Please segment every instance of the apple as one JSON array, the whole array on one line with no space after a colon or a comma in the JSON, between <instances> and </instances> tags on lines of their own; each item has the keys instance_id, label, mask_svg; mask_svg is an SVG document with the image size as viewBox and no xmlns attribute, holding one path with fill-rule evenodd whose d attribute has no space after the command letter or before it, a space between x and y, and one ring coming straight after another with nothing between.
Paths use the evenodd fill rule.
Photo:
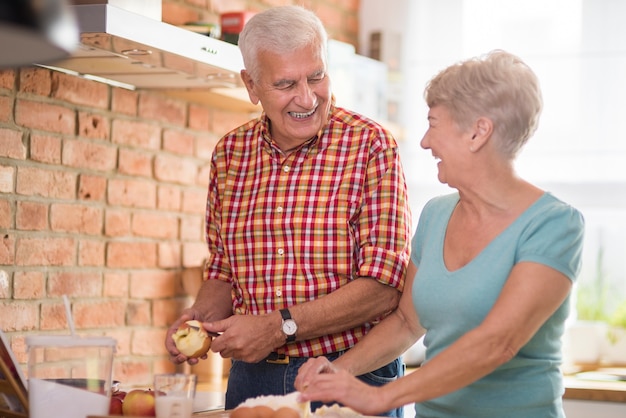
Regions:
<instances>
[{"instance_id":1,"label":"apple","mask_svg":"<svg viewBox=\"0 0 626 418\"><path fill-rule=\"evenodd\" d=\"M211 345L212 339L199 321L195 320L190 320L180 325L177 331L172 336L172 337L177 348L181 353L190 358L197 358L201 357L207 353Z\"/></svg>"},{"instance_id":2,"label":"apple","mask_svg":"<svg viewBox=\"0 0 626 418\"><path fill-rule=\"evenodd\" d=\"M109 415L117 415L121 416L123 414L122 409L122 404L127 392L118 390L112 393L110 401Z\"/></svg>"},{"instance_id":3,"label":"apple","mask_svg":"<svg viewBox=\"0 0 626 418\"><path fill-rule=\"evenodd\" d=\"M125 397L122 404L122 411L124 416L153 417L155 416L155 395L153 390L134 389L128 392Z\"/></svg>"},{"instance_id":4,"label":"apple","mask_svg":"<svg viewBox=\"0 0 626 418\"><path fill-rule=\"evenodd\" d=\"M119 397L116 396L112 396L110 400L109 415L118 416L124 415L123 414L123 399Z\"/></svg>"}]
</instances>

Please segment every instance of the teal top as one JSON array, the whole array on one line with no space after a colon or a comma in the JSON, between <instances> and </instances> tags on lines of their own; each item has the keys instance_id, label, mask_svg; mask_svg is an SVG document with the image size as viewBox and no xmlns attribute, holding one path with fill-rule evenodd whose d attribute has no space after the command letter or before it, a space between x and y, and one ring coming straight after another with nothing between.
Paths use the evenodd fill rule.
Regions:
<instances>
[{"instance_id":1,"label":"teal top","mask_svg":"<svg viewBox=\"0 0 626 418\"><path fill-rule=\"evenodd\" d=\"M545 193L502 232L468 264L456 271L448 271L443 261L443 247L445 232L451 215L459 200L458 192L432 199L423 209L412 243L411 259L418 268L412 291L413 302L425 331L426 363L467 332L480 324L493 306L514 265L520 262L535 262L554 268L574 281L580 270L584 227L583 217L577 210L557 199L549 193ZM441 397L415 405L417 417L535 418L564 417L561 400L564 390L559 366L561 362L561 338L569 311L569 296L514 358L490 374L466 387Z\"/></svg>"}]
</instances>

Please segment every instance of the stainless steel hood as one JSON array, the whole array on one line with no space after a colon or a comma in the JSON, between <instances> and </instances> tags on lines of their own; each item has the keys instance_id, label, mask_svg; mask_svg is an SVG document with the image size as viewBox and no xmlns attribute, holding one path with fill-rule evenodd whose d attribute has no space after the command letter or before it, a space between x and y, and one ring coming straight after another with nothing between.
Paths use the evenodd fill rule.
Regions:
<instances>
[{"instance_id":1,"label":"stainless steel hood","mask_svg":"<svg viewBox=\"0 0 626 418\"><path fill-rule=\"evenodd\" d=\"M258 107L250 103L238 73L243 67L243 60L237 46L107 4L72 5L78 21L80 33L80 43L69 58L46 64L42 66L93 79L129 89L157 89L173 96L232 110L257 111Z\"/></svg>"}]
</instances>

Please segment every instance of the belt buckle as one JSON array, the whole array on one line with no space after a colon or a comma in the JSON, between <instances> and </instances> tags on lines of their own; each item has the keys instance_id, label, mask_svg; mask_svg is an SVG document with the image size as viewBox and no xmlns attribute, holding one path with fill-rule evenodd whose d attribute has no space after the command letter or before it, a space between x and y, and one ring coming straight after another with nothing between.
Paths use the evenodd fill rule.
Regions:
<instances>
[{"instance_id":1,"label":"belt buckle","mask_svg":"<svg viewBox=\"0 0 626 418\"><path fill-rule=\"evenodd\" d=\"M269 357L266 360L267 363L274 364L281 364L286 365L284 364L289 364L290 357L289 356L285 354L271 353Z\"/></svg>"}]
</instances>

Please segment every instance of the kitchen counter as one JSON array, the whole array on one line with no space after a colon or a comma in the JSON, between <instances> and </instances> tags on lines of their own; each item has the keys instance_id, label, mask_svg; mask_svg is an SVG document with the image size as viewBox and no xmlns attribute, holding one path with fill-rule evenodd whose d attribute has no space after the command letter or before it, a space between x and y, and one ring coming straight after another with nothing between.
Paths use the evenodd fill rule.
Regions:
<instances>
[{"instance_id":1,"label":"kitchen counter","mask_svg":"<svg viewBox=\"0 0 626 418\"><path fill-rule=\"evenodd\" d=\"M626 367L588 367L570 370L564 377L565 392L563 398L574 400L615 402L626 403L626 380L617 381L607 380L598 380L604 378L609 379L614 376L626 379ZM198 384L198 391L225 391L226 385L226 378L221 381L206 382ZM408 368L407 373L413 372L416 368Z\"/></svg>"},{"instance_id":2,"label":"kitchen counter","mask_svg":"<svg viewBox=\"0 0 626 418\"><path fill-rule=\"evenodd\" d=\"M570 370L564 377L565 392L563 398L575 400L614 402L626 403L626 367L587 367ZM418 369L416 368L407 368L407 374ZM610 380L613 378L617 379L618 377L623 380Z\"/></svg>"},{"instance_id":3,"label":"kitchen counter","mask_svg":"<svg viewBox=\"0 0 626 418\"><path fill-rule=\"evenodd\" d=\"M578 373L566 374L564 378L565 392L563 398L566 399L596 401L617 402L626 403L626 367L601 367L588 369Z\"/></svg>"}]
</instances>

